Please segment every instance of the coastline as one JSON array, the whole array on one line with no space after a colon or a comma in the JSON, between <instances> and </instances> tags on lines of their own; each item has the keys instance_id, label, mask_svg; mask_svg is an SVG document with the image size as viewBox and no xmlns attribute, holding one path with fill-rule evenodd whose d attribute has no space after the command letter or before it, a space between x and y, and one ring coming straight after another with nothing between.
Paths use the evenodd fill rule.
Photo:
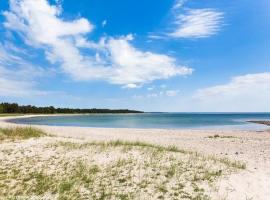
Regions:
<instances>
[{"instance_id":1,"label":"coastline","mask_svg":"<svg viewBox=\"0 0 270 200\"><path fill-rule=\"evenodd\" d=\"M259 199L267 199L270 195L270 137L270 133L266 131L259 132L253 131L227 130L188 130L144 129L116 128L101 128L52 126L40 125L32 125L32 126L40 129L49 134L53 135L57 138L67 138L77 140L81 140L85 142L121 140L126 141L137 141L166 146L173 145L186 150L199 152L208 155L214 155L223 158L223 157L244 162L247 164L247 169L238 174L233 174L220 182L220 186L223 190L228 192L228 199L244 199L248 198ZM30 125L15 124L7 122L6 120L20 118L40 116L51 116L49 115L28 115L24 116L0 117L0 127L26 127Z\"/></svg>"},{"instance_id":2,"label":"coastline","mask_svg":"<svg viewBox=\"0 0 270 200\"><path fill-rule=\"evenodd\" d=\"M93 125L93 126L77 124L72 125L66 124L49 124L35 123L31 125L45 125L49 126L74 127L98 128L109 129L142 129L147 130L145 129L152 130L185 130L190 131L188 130L209 131L227 130L230 131L242 131L240 132L247 131L258 131L256 132L268 131L270 125L270 121L268 120L242 120L245 124L234 124L214 125L207 125L195 127L190 126L176 127L156 127L152 126L152 127L139 126L129 127L115 126L111 125L107 126L104 123L104 126L100 125L100 126ZM23 124L28 125L26 124L31 124L31 122L26 122L26 123L16 119L30 118L41 117L74 116L103 115L118 115L120 114L114 113L93 113L83 114L77 113L79 114L23 114L19 115L5 116L7 117L4 121L10 123L22 125ZM122 113L121 115L129 116L130 115L136 115L139 113ZM149 114L147 113L142 113L145 114ZM0 117L1 119L1 114Z\"/></svg>"},{"instance_id":3,"label":"coastline","mask_svg":"<svg viewBox=\"0 0 270 200\"><path fill-rule=\"evenodd\" d=\"M211 139L209 137L217 135L222 136L232 136L235 140L236 138L248 141L251 139L258 140L266 139L270 138L270 133L267 129L263 131L244 130L222 129L223 130L215 129L159 129L127 128L111 128L89 127L65 126L34 125L31 124L31 127L35 127L43 130L49 134L61 137L65 137L72 138L88 140L105 140L105 141L121 139L134 140L141 140L154 143L166 145L180 145L188 149L194 149L198 150L202 152L208 152L216 154L222 154L223 147L220 151L217 151L218 147L215 144L216 141L223 142L229 142L224 138L217 138L218 140L212 140L211 147L206 148L208 149L201 148L200 145L203 146L204 142L200 143L200 140ZM8 121L13 119L46 116L52 116L43 114L41 115L26 115L20 116L0 117L0 127L26 127L30 126L30 125L26 124L13 123ZM237 148L228 148L229 152L228 155L233 155L234 151ZM53 116L80 115L82 114L57 114ZM233 159L240 157L233 156ZM194 143L198 140L198 145ZM205 145L209 145L207 141ZM188 144L188 141L193 142Z\"/></svg>"}]
</instances>

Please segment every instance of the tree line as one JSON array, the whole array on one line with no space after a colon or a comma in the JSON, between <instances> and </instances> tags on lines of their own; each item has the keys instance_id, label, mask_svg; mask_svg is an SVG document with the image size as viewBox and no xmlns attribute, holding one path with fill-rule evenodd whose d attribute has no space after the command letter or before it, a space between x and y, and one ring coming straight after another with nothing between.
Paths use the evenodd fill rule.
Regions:
<instances>
[{"instance_id":1,"label":"tree line","mask_svg":"<svg viewBox=\"0 0 270 200\"><path fill-rule=\"evenodd\" d=\"M29 105L19 105L16 103L1 103L0 106L0 113L10 113L29 114L81 114L100 113L143 113L140 111L124 109L100 109L94 108L88 109L84 109L74 108L76 109L68 108L56 108L52 106L44 107L40 107Z\"/></svg>"}]
</instances>

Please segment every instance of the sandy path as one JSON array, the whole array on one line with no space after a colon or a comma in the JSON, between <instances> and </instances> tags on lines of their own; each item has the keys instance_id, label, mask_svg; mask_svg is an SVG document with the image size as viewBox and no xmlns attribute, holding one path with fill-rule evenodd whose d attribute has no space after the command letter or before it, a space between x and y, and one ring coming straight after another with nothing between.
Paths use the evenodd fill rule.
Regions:
<instances>
[{"instance_id":1,"label":"sandy path","mask_svg":"<svg viewBox=\"0 0 270 200\"><path fill-rule=\"evenodd\" d=\"M165 145L175 145L180 148L202 152L206 154L215 155L243 161L247 163L247 169L239 174L233 175L226 180L222 180L220 183L220 192L224 193L228 199L243 200L251 199L262 200L270 200L270 132L266 131L260 132L253 131L213 130L171 130L149 129L127 129L105 128L64 127L54 126L34 126L42 129L48 133L63 137L69 137L95 141L105 140L115 140L119 139L123 140L142 141ZM12 117L4 117L0 119L0 127L6 127L19 126L3 121ZM213 138L209 138L209 136L213 136L217 134L225 137Z\"/></svg>"}]
</instances>

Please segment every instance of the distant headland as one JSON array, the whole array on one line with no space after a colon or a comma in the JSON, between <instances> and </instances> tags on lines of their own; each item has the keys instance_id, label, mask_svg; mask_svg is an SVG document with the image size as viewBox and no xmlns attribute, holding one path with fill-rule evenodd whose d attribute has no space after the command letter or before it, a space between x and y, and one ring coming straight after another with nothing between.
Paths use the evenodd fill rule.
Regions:
<instances>
[{"instance_id":1,"label":"distant headland","mask_svg":"<svg viewBox=\"0 0 270 200\"><path fill-rule=\"evenodd\" d=\"M270 121L268 120L251 120L246 122L254 123L261 124L265 125L270 126Z\"/></svg>"}]
</instances>

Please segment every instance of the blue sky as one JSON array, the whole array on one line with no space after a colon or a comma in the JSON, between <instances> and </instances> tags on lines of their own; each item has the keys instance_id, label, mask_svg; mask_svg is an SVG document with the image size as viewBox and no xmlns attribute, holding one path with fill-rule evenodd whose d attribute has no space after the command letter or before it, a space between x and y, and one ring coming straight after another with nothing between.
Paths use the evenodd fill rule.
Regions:
<instances>
[{"instance_id":1,"label":"blue sky","mask_svg":"<svg viewBox=\"0 0 270 200\"><path fill-rule=\"evenodd\" d=\"M205 0L201 1L189 0L168 0L164 1L144 0L120 0L116 1L94 0L80 0L79 3L69 0L0 0L0 101L17 102L21 104L32 104L41 106L50 105L64 107L128 108L149 111L172 111L177 112L184 111L270 111L269 103L270 99L270 4L269 0L254 1L248 0L226 1Z\"/></svg>"}]
</instances>

